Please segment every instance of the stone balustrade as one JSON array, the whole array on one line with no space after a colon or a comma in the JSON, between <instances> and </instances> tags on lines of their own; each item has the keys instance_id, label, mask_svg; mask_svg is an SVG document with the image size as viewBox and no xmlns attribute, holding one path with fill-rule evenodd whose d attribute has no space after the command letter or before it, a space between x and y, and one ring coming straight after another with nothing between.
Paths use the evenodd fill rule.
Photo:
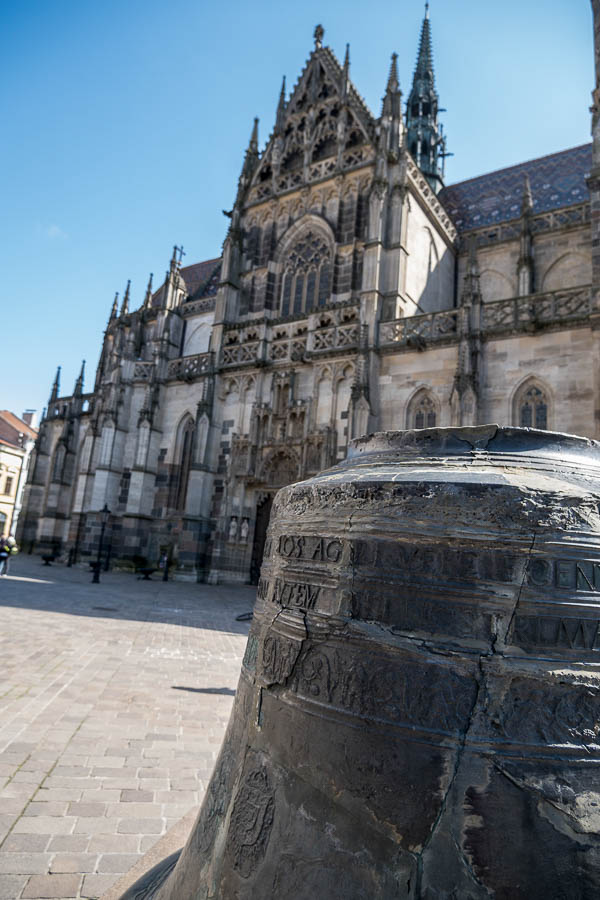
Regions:
<instances>
[{"instance_id":1,"label":"stone balustrade","mask_svg":"<svg viewBox=\"0 0 600 900\"><path fill-rule=\"evenodd\" d=\"M206 353L183 357L172 360L168 363L167 378L170 380L192 381L210 372L212 368L212 363L213 353Z\"/></svg>"}]
</instances>

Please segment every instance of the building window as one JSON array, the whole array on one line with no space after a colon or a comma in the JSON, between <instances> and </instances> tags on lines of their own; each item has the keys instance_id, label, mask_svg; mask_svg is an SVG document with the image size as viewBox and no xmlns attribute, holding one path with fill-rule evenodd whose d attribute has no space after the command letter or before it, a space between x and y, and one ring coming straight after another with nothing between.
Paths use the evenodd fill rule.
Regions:
<instances>
[{"instance_id":1,"label":"building window","mask_svg":"<svg viewBox=\"0 0 600 900\"><path fill-rule=\"evenodd\" d=\"M9 496L12 492L13 484L13 477L7 476L5 482L5 486L4 493Z\"/></svg>"},{"instance_id":2,"label":"building window","mask_svg":"<svg viewBox=\"0 0 600 900\"><path fill-rule=\"evenodd\" d=\"M413 401L410 407L408 419L408 427L418 429L436 427L437 421L437 416L436 405L430 394L426 392L421 392Z\"/></svg>"},{"instance_id":3,"label":"building window","mask_svg":"<svg viewBox=\"0 0 600 900\"><path fill-rule=\"evenodd\" d=\"M180 445L179 470L177 484L175 508L179 511L184 511L185 507L192 457L194 426L194 421L190 418L186 423L181 434Z\"/></svg>"},{"instance_id":4,"label":"building window","mask_svg":"<svg viewBox=\"0 0 600 900\"><path fill-rule=\"evenodd\" d=\"M326 241L313 231L307 231L294 245L284 261L280 305L282 317L299 316L318 306L325 306L329 300L331 285L331 273L330 252Z\"/></svg>"},{"instance_id":5,"label":"building window","mask_svg":"<svg viewBox=\"0 0 600 900\"><path fill-rule=\"evenodd\" d=\"M547 430L548 426L548 402L544 391L537 386L533 385L527 389L525 393L521 395L519 406L519 423L521 427L534 428L541 430Z\"/></svg>"}]
</instances>

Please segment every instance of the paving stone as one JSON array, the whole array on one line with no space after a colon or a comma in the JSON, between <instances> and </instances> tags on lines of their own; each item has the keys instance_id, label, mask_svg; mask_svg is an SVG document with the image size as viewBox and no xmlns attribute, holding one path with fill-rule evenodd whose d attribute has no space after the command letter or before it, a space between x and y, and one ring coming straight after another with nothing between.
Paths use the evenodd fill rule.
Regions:
<instances>
[{"instance_id":1,"label":"paving stone","mask_svg":"<svg viewBox=\"0 0 600 900\"><path fill-rule=\"evenodd\" d=\"M76 853L83 852L88 849L89 837L86 835L57 835L52 838L48 846L48 852L61 852ZM26 836L30 838L34 836Z\"/></svg>"},{"instance_id":2,"label":"paving stone","mask_svg":"<svg viewBox=\"0 0 600 900\"><path fill-rule=\"evenodd\" d=\"M15 834L9 834L2 845L2 852L26 852L30 853L35 852L43 852L48 847L49 853L53 849L49 847L50 835Z\"/></svg>"},{"instance_id":3,"label":"paving stone","mask_svg":"<svg viewBox=\"0 0 600 900\"><path fill-rule=\"evenodd\" d=\"M23 817L16 822L13 829L14 833L47 834L70 834L73 830L75 824L77 820L72 817L66 818L43 816L35 817Z\"/></svg>"},{"instance_id":4,"label":"paving stone","mask_svg":"<svg viewBox=\"0 0 600 900\"><path fill-rule=\"evenodd\" d=\"M57 853L52 861L50 868L50 873L91 873L95 871L98 855L93 853Z\"/></svg>"},{"instance_id":5,"label":"paving stone","mask_svg":"<svg viewBox=\"0 0 600 900\"><path fill-rule=\"evenodd\" d=\"M51 854L28 852L3 852L0 856L0 873L7 874L34 874L38 873L42 874L47 872L51 858Z\"/></svg>"},{"instance_id":6,"label":"paving stone","mask_svg":"<svg viewBox=\"0 0 600 900\"><path fill-rule=\"evenodd\" d=\"M108 816L123 818L159 818L162 814L162 808L161 804L147 803L120 803L108 804L107 811Z\"/></svg>"},{"instance_id":7,"label":"paving stone","mask_svg":"<svg viewBox=\"0 0 600 900\"><path fill-rule=\"evenodd\" d=\"M83 884L81 890L81 898L93 898L96 900L109 890L112 885L116 882L120 875L116 873L114 874L102 874L84 875Z\"/></svg>"},{"instance_id":8,"label":"paving stone","mask_svg":"<svg viewBox=\"0 0 600 900\"><path fill-rule=\"evenodd\" d=\"M114 854L105 854L99 859L97 869L98 873L118 873L123 874L133 867L139 858L138 854L132 854L116 853Z\"/></svg>"},{"instance_id":9,"label":"paving stone","mask_svg":"<svg viewBox=\"0 0 600 900\"><path fill-rule=\"evenodd\" d=\"M24 816L56 816L63 817L67 812L68 802L48 801L31 801L23 812Z\"/></svg>"},{"instance_id":10,"label":"paving stone","mask_svg":"<svg viewBox=\"0 0 600 900\"><path fill-rule=\"evenodd\" d=\"M0 900L13 900L20 896L20 892L27 881L28 876L12 875L6 875L0 874Z\"/></svg>"},{"instance_id":11,"label":"paving stone","mask_svg":"<svg viewBox=\"0 0 600 900\"><path fill-rule=\"evenodd\" d=\"M116 826L120 821L116 818L100 817L82 817L77 819L73 831L74 835L83 833L89 835L103 833L109 833L114 834L117 830Z\"/></svg>"},{"instance_id":12,"label":"paving stone","mask_svg":"<svg viewBox=\"0 0 600 900\"><path fill-rule=\"evenodd\" d=\"M121 791L120 801L124 803L152 803L154 800L154 791L134 790L126 790Z\"/></svg>"},{"instance_id":13,"label":"paving stone","mask_svg":"<svg viewBox=\"0 0 600 900\"><path fill-rule=\"evenodd\" d=\"M28 881L22 894L22 898L32 898L32 900L46 900L46 898L57 898L57 900L70 900L77 897L82 880L82 876L78 874L51 874L47 875L33 875Z\"/></svg>"},{"instance_id":14,"label":"paving stone","mask_svg":"<svg viewBox=\"0 0 600 900\"><path fill-rule=\"evenodd\" d=\"M95 853L126 853L145 852L139 850L139 839L138 835L115 834L96 834L90 838L88 850ZM154 842L156 838L152 836Z\"/></svg>"},{"instance_id":15,"label":"paving stone","mask_svg":"<svg viewBox=\"0 0 600 900\"><path fill-rule=\"evenodd\" d=\"M163 819L133 819L120 819L117 829L118 833L127 834L161 834L163 830Z\"/></svg>"},{"instance_id":16,"label":"paving stone","mask_svg":"<svg viewBox=\"0 0 600 900\"><path fill-rule=\"evenodd\" d=\"M89 802L73 802L69 804L68 815L72 815L80 817L96 817L104 815L106 812L107 805L105 803Z\"/></svg>"},{"instance_id":17,"label":"paving stone","mask_svg":"<svg viewBox=\"0 0 600 900\"><path fill-rule=\"evenodd\" d=\"M76 801L81 799L82 791L78 789L58 788L46 788L45 786L40 789L36 795L35 802L54 802L52 801L67 802Z\"/></svg>"}]
</instances>

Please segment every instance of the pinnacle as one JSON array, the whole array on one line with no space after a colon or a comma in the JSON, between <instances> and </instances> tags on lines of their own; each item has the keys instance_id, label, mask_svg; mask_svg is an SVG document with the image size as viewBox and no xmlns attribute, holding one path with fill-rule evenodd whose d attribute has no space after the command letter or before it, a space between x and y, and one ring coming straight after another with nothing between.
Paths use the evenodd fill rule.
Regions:
<instances>
[{"instance_id":1,"label":"pinnacle","mask_svg":"<svg viewBox=\"0 0 600 900\"><path fill-rule=\"evenodd\" d=\"M425 17L423 21L422 26L417 62L415 72L415 83L418 78L430 77L433 83L434 76L433 69L433 58L431 36L431 29L429 15L429 5L427 2L425 12Z\"/></svg>"},{"instance_id":2,"label":"pinnacle","mask_svg":"<svg viewBox=\"0 0 600 900\"><path fill-rule=\"evenodd\" d=\"M522 214L525 214L533 209L533 200L529 175L525 174L524 179L522 203Z\"/></svg>"},{"instance_id":3,"label":"pinnacle","mask_svg":"<svg viewBox=\"0 0 600 900\"><path fill-rule=\"evenodd\" d=\"M258 127L259 121L258 117L255 117L253 127L251 134L249 146L249 150L254 153L258 153Z\"/></svg>"},{"instance_id":4,"label":"pinnacle","mask_svg":"<svg viewBox=\"0 0 600 900\"><path fill-rule=\"evenodd\" d=\"M387 92L396 92L399 86L397 66L397 62L398 54L394 52L391 57L391 63L387 86Z\"/></svg>"}]
</instances>

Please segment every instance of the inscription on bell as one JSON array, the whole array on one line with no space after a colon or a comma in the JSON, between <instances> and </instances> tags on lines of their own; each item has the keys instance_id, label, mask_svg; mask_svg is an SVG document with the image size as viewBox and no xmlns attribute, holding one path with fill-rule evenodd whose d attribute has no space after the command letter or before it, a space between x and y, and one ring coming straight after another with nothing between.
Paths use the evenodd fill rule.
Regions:
<instances>
[{"instance_id":1,"label":"inscription on bell","mask_svg":"<svg viewBox=\"0 0 600 900\"><path fill-rule=\"evenodd\" d=\"M278 554L287 559L299 559L316 562L336 563L341 560L345 542L336 538L290 535L280 535L278 545Z\"/></svg>"},{"instance_id":2,"label":"inscription on bell","mask_svg":"<svg viewBox=\"0 0 600 900\"><path fill-rule=\"evenodd\" d=\"M291 582L277 577L272 583L264 577L259 580L257 595L259 599L272 602L284 608L301 609L305 611L314 610L322 591L321 586L303 582Z\"/></svg>"},{"instance_id":3,"label":"inscription on bell","mask_svg":"<svg viewBox=\"0 0 600 900\"><path fill-rule=\"evenodd\" d=\"M600 621L591 619L527 616L520 615L516 617L513 634L515 642L524 646L539 647L548 647L600 651Z\"/></svg>"},{"instance_id":4,"label":"inscription on bell","mask_svg":"<svg viewBox=\"0 0 600 900\"><path fill-rule=\"evenodd\" d=\"M563 559L557 560L539 558L531 561L528 567L528 583L533 586L544 587L554 587L560 589L568 589L580 592L600 593L600 561L589 560L581 561Z\"/></svg>"}]
</instances>

